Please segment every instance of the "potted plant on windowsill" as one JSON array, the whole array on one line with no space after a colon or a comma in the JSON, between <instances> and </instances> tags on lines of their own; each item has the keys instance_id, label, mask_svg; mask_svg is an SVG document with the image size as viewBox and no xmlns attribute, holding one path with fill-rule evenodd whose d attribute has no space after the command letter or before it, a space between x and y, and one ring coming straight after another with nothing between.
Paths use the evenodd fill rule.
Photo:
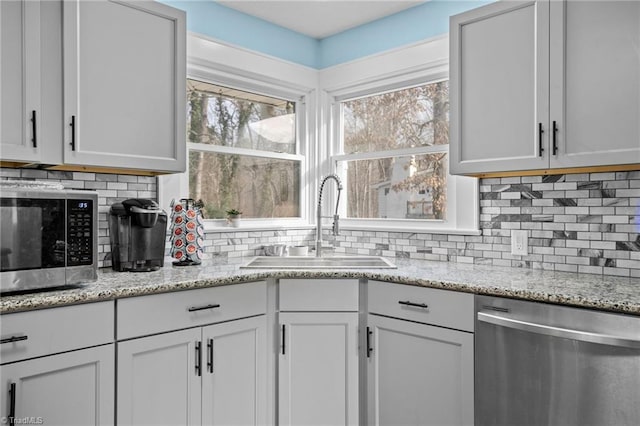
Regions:
<instances>
[{"instance_id":1,"label":"potted plant on windowsill","mask_svg":"<svg viewBox=\"0 0 640 426\"><path fill-rule=\"evenodd\" d=\"M240 221L242 213L242 212L236 209L230 209L226 211L227 217L227 221L230 225L232 227L239 227L240 225Z\"/></svg>"}]
</instances>

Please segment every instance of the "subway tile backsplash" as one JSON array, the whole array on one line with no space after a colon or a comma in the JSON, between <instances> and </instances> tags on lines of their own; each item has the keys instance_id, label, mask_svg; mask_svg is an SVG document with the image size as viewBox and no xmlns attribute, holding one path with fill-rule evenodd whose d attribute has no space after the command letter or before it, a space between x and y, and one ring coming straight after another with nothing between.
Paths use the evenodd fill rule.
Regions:
<instances>
[{"instance_id":1,"label":"subway tile backsplash","mask_svg":"<svg viewBox=\"0 0 640 426\"><path fill-rule=\"evenodd\" d=\"M340 253L410 258L598 274L640 277L640 171L480 179L480 227L482 234L477 236L412 232L344 230L335 238L325 229L324 240L331 241ZM312 245L315 236L313 230L251 232L247 231L207 233L206 251L211 255L228 257L260 255L262 245L277 243ZM514 228L528 232L529 254L525 256L511 255L511 232Z\"/></svg>"},{"instance_id":2,"label":"subway tile backsplash","mask_svg":"<svg viewBox=\"0 0 640 426\"><path fill-rule=\"evenodd\" d=\"M324 235L324 239L333 242L338 253L376 255L445 261L623 276L640 277L640 171L480 179L480 228L483 234L476 236L411 232L343 230L339 236ZM0 179L32 179L60 181L68 187L98 190L99 197L99 267L110 266L107 214L111 203L137 197L157 199L157 186L155 177L2 168L0 172ZM257 231L230 228L206 233L205 252L214 257L236 257L262 255L262 247L269 244L312 245L315 237L313 229L301 229ZM510 255L512 229L526 230L529 238L529 254L525 256Z\"/></svg>"}]
</instances>

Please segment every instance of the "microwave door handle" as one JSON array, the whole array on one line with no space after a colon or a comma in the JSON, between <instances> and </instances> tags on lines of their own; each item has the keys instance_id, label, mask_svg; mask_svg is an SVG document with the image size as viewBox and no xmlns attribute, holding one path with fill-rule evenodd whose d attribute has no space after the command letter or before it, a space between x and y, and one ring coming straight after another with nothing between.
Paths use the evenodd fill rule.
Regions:
<instances>
[{"instance_id":1,"label":"microwave door handle","mask_svg":"<svg viewBox=\"0 0 640 426\"><path fill-rule=\"evenodd\" d=\"M532 322L504 317L484 312L478 312L477 317L478 321L494 325L513 329L556 337L565 338L573 340L612 346L624 347L636 349L640 349L640 339L637 339L621 336L577 330L540 324Z\"/></svg>"}]
</instances>

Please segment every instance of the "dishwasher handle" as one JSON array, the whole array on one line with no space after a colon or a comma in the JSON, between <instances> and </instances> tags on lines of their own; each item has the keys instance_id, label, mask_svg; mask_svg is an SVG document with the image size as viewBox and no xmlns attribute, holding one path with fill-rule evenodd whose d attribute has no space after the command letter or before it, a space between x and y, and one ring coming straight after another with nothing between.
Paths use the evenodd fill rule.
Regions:
<instances>
[{"instance_id":1,"label":"dishwasher handle","mask_svg":"<svg viewBox=\"0 0 640 426\"><path fill-rule=\"evenodd\" d=\"M523 331L580 341L613 346L640 349L640 339L637 339L621 336L570 329L540 324L522 320L507 318L489 313L483 312L477 312L477 319L482 322Z\"/></svg>"}]
</instances>

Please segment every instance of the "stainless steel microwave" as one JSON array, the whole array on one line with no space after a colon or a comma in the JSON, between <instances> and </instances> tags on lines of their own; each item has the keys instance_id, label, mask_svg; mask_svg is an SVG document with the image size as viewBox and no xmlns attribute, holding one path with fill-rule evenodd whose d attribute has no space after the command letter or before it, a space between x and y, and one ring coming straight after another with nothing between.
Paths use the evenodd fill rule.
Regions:
<instances>
[{"instance_id":1,"label":"stainless steel microwave","mask_svg":"<svg viewBox=\"0 0 640 426\"><path fill-rule=\"evenodd\" d=\"M22 181L3 181L0 185L0 292L4 294L71 286L97 280L97 223L98 219L97 206L97 193L93 191L64 189L60 184Z\"/></svg>"}]
</instances>

